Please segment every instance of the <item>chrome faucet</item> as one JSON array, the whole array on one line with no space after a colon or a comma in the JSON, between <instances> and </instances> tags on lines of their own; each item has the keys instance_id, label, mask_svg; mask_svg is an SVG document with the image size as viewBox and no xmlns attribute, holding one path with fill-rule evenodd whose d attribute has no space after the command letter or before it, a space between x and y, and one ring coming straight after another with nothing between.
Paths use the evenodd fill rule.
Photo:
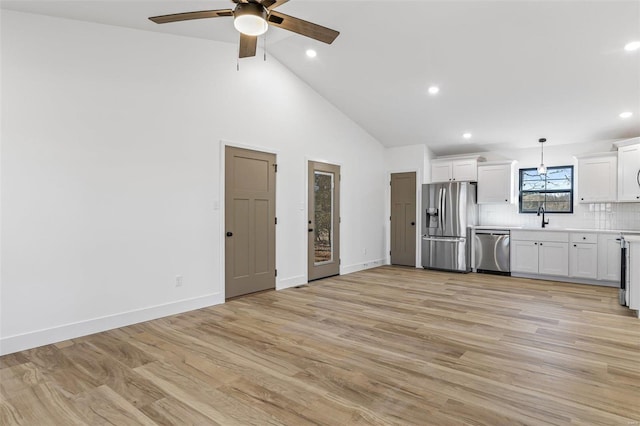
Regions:
<instances>
[{"instance_id":1,"label":"chrome faucet","mask_svg":"<svg viewBox=\"0 0 640 426\"><path fill-rule=\"evenodd\" d=\"M537 216L540 216L542 213L542 228L545 228L546 225L549 224L549 220L546 220L545 222L545 211L543 206L539 206L537 213Z\"/></svg>"}]
</instances>

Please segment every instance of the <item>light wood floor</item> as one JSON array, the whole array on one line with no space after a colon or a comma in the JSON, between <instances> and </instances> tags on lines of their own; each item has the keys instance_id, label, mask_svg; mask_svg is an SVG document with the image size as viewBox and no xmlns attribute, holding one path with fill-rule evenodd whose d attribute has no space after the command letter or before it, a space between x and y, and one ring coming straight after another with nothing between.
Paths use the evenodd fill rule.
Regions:
<instances>
[{"instance_id":1,"label":"light wood floor","mask_svg":"<svg viewBox=\"0 0 640 426\"><path fill-rule=\"evenodd\" d=\"M258 425L354 424L485 425L546 424L631 425L640 422L640 321L617 303L617 289L473 274L462 275L392 267L384 267L320 281L301 288L248 296L222 305L22 352L0 358L0 425L139 424Z\"/></svg>"}]
</instances>

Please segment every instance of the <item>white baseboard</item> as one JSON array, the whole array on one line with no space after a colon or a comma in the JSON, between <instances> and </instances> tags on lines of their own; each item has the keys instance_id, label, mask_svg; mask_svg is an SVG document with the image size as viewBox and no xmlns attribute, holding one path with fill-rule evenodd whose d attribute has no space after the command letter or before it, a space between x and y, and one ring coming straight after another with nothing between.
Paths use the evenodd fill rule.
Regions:
<instances>
[{"instance_id":1,"label":"white baseboard","mask_svg":"<svg viewBox=\"0 0 640 426\"><path fill-rule=\"evenodd\" d=\"M282 290L293 287L308 283L306 275L300 275L302 276L297 276L280 280L276 284L276 290Z\"/></svg>"},{"instance_id":2,"label":"white baseboard","mask_svg":"<svg viewBox=\"0 0 640 426\"><path fill-rule=\"evenodd\" d=\"M386 259L375 259L377 260L372 260L357 264L341 266L340 270L340 274L342 275L360 271L377 267L387 264Z\"/></svg>"},{"instance_id":3,"label":"white baseboard","mask_svg":"<svg viewBox=\"0 0 640 426\"><path fill-rule=\"evenodd\" d=\"M220 292L207 295L131 311L64 325L22 334L4 337L0 338L0 355L4 355L66 340L147 321L219 304L224 303L224 296Z\"/></svg>"}]
</instances>

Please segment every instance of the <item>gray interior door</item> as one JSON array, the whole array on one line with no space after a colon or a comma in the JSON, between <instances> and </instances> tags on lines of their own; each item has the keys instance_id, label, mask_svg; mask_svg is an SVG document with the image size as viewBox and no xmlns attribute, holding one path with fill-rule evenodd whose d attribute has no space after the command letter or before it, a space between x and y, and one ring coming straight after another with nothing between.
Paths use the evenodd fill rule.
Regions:
<instances>
[{"instance_id":1,"label":"gray interior door","mask_svg":"<svg viewBox=\"0 0 640 426\"><path fill-rule=\"evenodd\" d=\"M225 297L229 298L264 290L275 289L275 155L261 152L231 147L225 147L225 224L226 228L225 261Z\"/></svg>"},{"instance_id":2,"label":"gray interior door","mask_svg":"<svg viewBox=\"0 0 640 426\"><path fill-rule=\"evenodd\" d=\"M391 174L391 228L390 232L391 244L391 264L398 265L415 266L416 244L416 172L408 172L406 173L395 173Z\"/></svg>"},{"instance_id":3,"label":"gray interior door","mask_svg":"<svg viewBox=\"0 0 640 426\"><path fill-rule=\"evenodd\" d=\"M309 161L308 172L308 277L309 281L339 274L340 270L340 167L335 165Z\"/></svg>"}]
</instances>

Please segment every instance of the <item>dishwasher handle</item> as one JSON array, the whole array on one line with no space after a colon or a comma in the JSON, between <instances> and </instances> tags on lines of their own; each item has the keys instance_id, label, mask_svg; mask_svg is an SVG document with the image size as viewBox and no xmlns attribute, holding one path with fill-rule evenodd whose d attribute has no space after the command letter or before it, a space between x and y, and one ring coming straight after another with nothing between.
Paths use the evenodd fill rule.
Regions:
<instances>
[{"instance_id":1,"label":"dishwasher handle","mask_svg":"<svg viewBox=\"0 0 640 426\"><path fill-rule=\"evenodd\" d=\"M477 235L494 235L498 236L503 235L510 235L510 231L508 230L476 230L475 233Z\"/></svg>"}]
</instances>

